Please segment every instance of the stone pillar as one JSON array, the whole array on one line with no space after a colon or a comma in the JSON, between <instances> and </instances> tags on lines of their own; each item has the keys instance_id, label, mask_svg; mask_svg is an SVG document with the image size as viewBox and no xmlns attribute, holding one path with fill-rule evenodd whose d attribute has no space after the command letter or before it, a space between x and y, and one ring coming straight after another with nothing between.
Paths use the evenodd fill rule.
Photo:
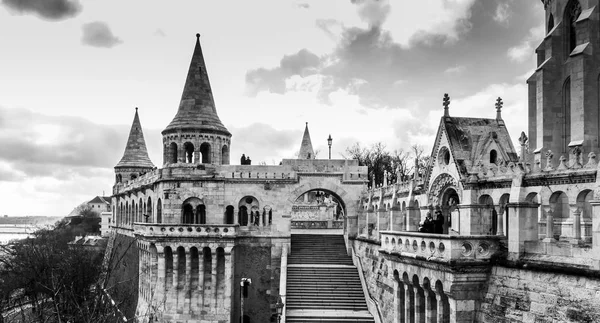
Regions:
<instances>
[{"instance_id":1,"label":"stone pillar","mask_svg":"<svg viewBox=\"0 0 600 323\"><path fill-rule=\"evenodd\" d=\"M233 262L234 252L232 248L225 249L224 276L224 283L223 308L223 313L230 313L232 308L233 300L232 296L233 290L234 277L233 272L234 274Z\"/></svg>"},{"instance_id":2,"label":"stone pillar","mask_svg":"<svg viewBox=\"0 0 600 323\"><path fill-rule=\"evenodd\" d=\"M197 292L198 296L198 303L200 311L204 310L204 274L205 270L204 265L205 267L204 256L204 250L201 246L198 249L198 288Z\"/></svg>"},{"instance_id":3,"label":"stone pillar","mask_svg":"<svg viewBox=\"0 0 600 323\"><path fill-rule=\"evenodd\" d=\"M178 290L177 285L178 287L179 274L178 267L179 259L178 252L177 248L175 248L172 253L173 262L172 266L173 276L172 285L170 295L166 301L167 303L171 304L170 308L175 309L177 308Z\"/></svg>"},{"instance_id":4,"label":"stone pillar","mask_svg":"<svg viewBox=\"0 0 600 323\"><path fill-rule=\"evenodd\" d=\"M435 294L437 305L436 313L437 321L435 322L439 323L443 323L444 321L444 298L438 293Z\"/></svg>"},{"instance_id":5,"label":"stone pillar","mask_svg":"<svg viewBox=\"0 0 600 323\"><path fill-rule=\"evenodd\" d=\"M407 323L412 322L414 322L414 302L412 290L412 286L408 284L404 284L405 302L404 310L405 312L405 320Z\"/></svg>"},{"instance_id":6,"label":"stone pillar","mask_svg":"<svg viewBox=\"0 0 600 323\"><path fill-rule=\"evenodd\" d=\"M436 309L433 306L432 302L433 292L426 289L424 289L425 309L425 323L429 323L436 322L435 319L436 319L435 312Z\"/></svg>"},{"instance_id":7,"label":"stone pillar","mask_svg":"<svg viewBox=\"0 0 600 323\"><path fill-rule=\"evenodd\" d=\"M500 236L504 236L504 228L505 218L504 206L502 205L496 205L495 208L498 217L497 222L497 230L496 235Z\"/></svg>"},{"instance_id":8,"label":"stone pillar","mask_svg":"<svg viewBox=\"0 0 600 323\"><path fill-rule=\"evenodd\" d=\"M570 208L572 216L572 236L571 243L576 244L578 244L581 239L581 209L576 206L578 205L571 205Z\"/></svg>"},{"instance_id":9,"label":"stone pillar","mask_svg":"<svg viewBox=\"0 0 600 323\"><path fill-rule=\"evenodd\" d=\"M215 314L217 311L217 294L218 290L217 285L218 287L217 274L217 265L218 261L217 252L217 248L215 245L211 250L212 254L212 258L211 279L211 285L212 289L210 294L209 294L212 299L211 303Z\"/></svg>"},{"instance_id":10,"label":"stone pillar","mask_svg":"<svg viewBox=\"0 0 600 323\"><path fill-rule=\"evenodd\" d=\"M191 249L186 249L185 263L186 269L185 281L183 290L184 296L184 313L187 313L191 312L191 276L191 261L192 256Z\"/></svg>"},{"instance_id":11,"label":"stone pillar","mask_svg":"<svg viewBox=\"0 0 600 323\"><path fill-rule=\"evenodd\" d=\"M166 289L166 274L165 257L164 250L162 246L157 246L157 281L155 289L154 299L155 303L159 304L167 296L165 295Z\"/></svg>"},{"instance_id":12,"label":"stone pillar","mask_svg":"<svg viewBox=\"0 0 600 323\"><path fill-rule=\"evenodd\" d=\"M424 318L424 300L420 292L421 288L416 286L413 286L414 304L414 322L421 322Z\"/></svg>"},{"instance_id":13,"label":"stone pillar","mask_svg":"<svg viewBox=\"0 0 600 323\"><path fill-rule=\"evenodd\" d=\"M389 226L390 220L389 222L390 211L387 211L383 208L377 212L378 216L378 223L377 227L379 232L389 230Z\"/></svg>"},{"instance_id":14,"label":"stone pillar","mask_svg":"<svg viewBox=\"0 0 600 323\"><path fill-rule=\"evenodd\" d=\"M538 241L538 221L537 210L540 204L534 203L523 202L521 203L509 203L507 204L509 216L508 237L509 258L518 259L525 251L525 241Z\"/></svg>"},{"instance_id":15,"label":"stone pillar","mask_svg":"<svg viewBox=\"0 0 600 323\"><path fill-rule=\"evenodd\" d=\"M543 242L548 242L555 241L554 238L554 227L553 210L548 206L544 206L544 210L546 214L546 237Z\"/></svg>"},{"instance_id":16,"label":"stone pillar","mask_svg":"<svg viewBox=\"0 0 600 323\"><path fill-rule=\"evenodd\" d=\"M394 322L392 323L403 323L405 322L401 321L401 317L404 313L400 313L400 300L401 302L400 296L400 292L404 292L405 291L400 291L400 284L398 281L394 280L393 300L394 318Z\"/></svg>"}]
</instances>

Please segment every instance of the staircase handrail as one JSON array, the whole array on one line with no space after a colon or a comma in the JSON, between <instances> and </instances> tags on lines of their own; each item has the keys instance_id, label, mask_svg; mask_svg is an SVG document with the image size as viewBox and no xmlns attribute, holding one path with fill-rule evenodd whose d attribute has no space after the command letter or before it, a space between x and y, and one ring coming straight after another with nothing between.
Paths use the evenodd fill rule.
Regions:
<instances>
[{"instance_id":1,"label":"staircase handrail","mask_svg":"<svg viewBox=\"0 0 600 323\"><path fill-rule=\"evenodd\" d=\"M286 322L286 317L287 303L286 299L287 293L287 275L288 247L284 244L282 247L281 261L280 280L280 294L281 300L284 304L284 308L282 309L281 318L280 322Z\"/></svg>"},{"instance_id":2,"label":"staircase handrail","mask_svg":"<svg viewBox=\"0 0 600 323\"><path fill-rule=\"evenodd\" d=\"M377 315L373 315L375 323L382 323L381 317L381 313L378 302L371 296L365 281L362 264L360 257L356 256L353 245L351 245L352 258L354 263L358 270L362 287L363 289L363 293L365 294L365 298L368 304L368 308L375 308ZM370 310L371 314L374 312Z\"/></svg>"}]
</instances>

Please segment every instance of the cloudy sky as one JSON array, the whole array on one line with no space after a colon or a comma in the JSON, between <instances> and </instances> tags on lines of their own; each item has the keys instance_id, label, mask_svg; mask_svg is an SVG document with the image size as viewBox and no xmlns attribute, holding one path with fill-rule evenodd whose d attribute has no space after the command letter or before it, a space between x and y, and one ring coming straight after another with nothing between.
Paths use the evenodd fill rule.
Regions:
<instances>
[{"instance_id":1,"label":"cloudy sky","mask_svg":"<svg viewBox=\"0 0 600 323\"><path fill-rule=\"evenodd\" d=\"M461 116L495 117L494 102L499 95L504 99L504 118L515 141L526 126L526 81L535 67L534 50L543 38L543 4L539 1L507 0L349 0L337 1L295 0L176 1L172 3L144 0L115 1L49 0L0 0L0 215L66 215L76 205L104 192L109 196L114 178L113 168L122 155L135 108L138 107L151 160L159 167L162 162L160 133L176 113L197 33L201 33L201 41L219 116L232 134L232 161L237 163L242 152L250 156L254 163L274 164L297 153L305 122L309 122L313 145L326 159L328 134L333 137L332 155L335 159L356 141L366 146L382 141L391 151L418 143L430 150L442 110L442 97L446 91L452 99L450 115Z\"/></svg>"}]
</instances>

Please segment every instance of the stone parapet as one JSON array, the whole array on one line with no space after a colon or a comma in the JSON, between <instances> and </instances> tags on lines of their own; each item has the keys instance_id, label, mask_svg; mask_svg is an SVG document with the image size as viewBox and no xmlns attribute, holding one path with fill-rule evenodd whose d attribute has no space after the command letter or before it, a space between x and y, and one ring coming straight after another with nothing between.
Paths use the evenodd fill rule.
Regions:
<instances>
[{"instance_id":1,"label":"stone parapet","mask_svg":"<svg viewBox=\"0 0 600 323\"><path fill-rule=\"evenodd\" d=\"M135 236L168 238L222 238L233 238L238 235L239 225L223 224L165 224L143 223L134 223L133 228Z\"/></svg>"},{"instance_id":2,"label":"stone parapet","mask_svg":"<svg viewBox=\"0 0 600 323\"><path fill-rule=\"evenodd\" d=\"M506 238L498 236L454 236L413 232L399 232L383 231L381 234L381 252L398 255L403 257L420 258L438 262L488 262L494 255L500 251L500 241Z\"/></svg>"}]
</instances>

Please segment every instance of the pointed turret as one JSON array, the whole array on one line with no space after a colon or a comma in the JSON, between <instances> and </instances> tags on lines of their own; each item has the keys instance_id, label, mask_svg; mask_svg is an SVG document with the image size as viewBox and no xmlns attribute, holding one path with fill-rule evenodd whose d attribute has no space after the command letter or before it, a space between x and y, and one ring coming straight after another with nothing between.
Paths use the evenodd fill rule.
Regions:
<instances>
[{"instance_id":1,"label":"pointed turret","mask_svg":"<svg viewBox=\"0 0 600 323\"><path fill-rule=\"evenodd\" d=\"M175 117L162 133L165 134L182 129L197 130L231 136L231 133L227 130L218 117L209 80L205 63L199 39L200 35L196 34L197 39L188 72L179 107Z\"/></svg>"},{"instance_id":2,"label":"pointed turret","mask_svg":"<svg viewBox=\"0 0 600 323\"><path fill-rule=\"evenodd\" d=\"M308 122L306 122L305 130L303 136L302 140L299 154L298 159L315 159L314 153L312 145L308 128Z\"/></svg>"},{"instance_id":3,"label":"pointed turret","mask_svg":"<svg viewBox=\"0 0 600 323\"><path fill-rule=\"evenodd\" d=\"M154 168L154 165L149 158L146 146L140 121L138 113L138 109L137 107L123 156L119 163L114 167L117 174L117 182L121 182L123 178L126 179L133 179L141 174Z\"/></svg>"}]
</instances>

